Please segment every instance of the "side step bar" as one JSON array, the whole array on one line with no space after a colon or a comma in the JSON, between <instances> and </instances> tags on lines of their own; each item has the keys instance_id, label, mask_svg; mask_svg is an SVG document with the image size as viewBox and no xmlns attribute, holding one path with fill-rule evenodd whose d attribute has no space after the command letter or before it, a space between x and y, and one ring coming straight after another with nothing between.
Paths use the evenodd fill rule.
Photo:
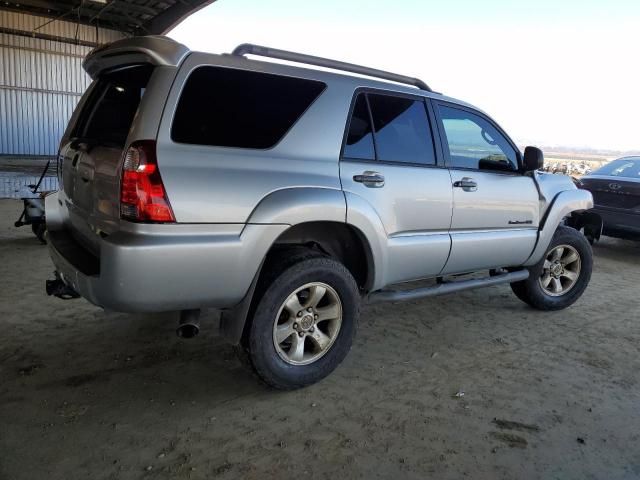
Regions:
<instances>
[{"instance_id":1,"label":"side step bar","mask_svg":"<svg viewBox=\"0 0 640 480\"><path fill-rule=\"evenodd\" d=\"M478 279L473 279L440 283L434 286L407 290L382 290L372 293L367 297L366 302L372 304L386 302L398 302L415 300L427 297L437 296L472 289L525 280L529 277L529 269L525 269L516 271Z\"/></svg>"}]
</instances>

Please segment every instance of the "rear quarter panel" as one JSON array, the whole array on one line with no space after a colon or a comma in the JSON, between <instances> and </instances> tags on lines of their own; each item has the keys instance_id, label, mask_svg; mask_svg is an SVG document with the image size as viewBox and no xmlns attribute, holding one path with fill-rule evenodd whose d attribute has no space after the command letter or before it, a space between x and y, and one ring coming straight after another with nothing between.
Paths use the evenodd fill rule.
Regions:
<instances>
[{"instance_id":1,"label":"rear quarter panel","mask_svg":"<svg viewBox=\"0 0 640 480\"><path fill-rule=\"evenodd\" d=\"M158 133L158 163L169 199L178 222L195 223L249 223L252 212L271 193L284 189L312 187L340 190L338 157L352 90L349 83L331 82L316 100L275 147L264 150L181 144L171 140L171 124L183 85L191 72L199 66L210 65L277 73L280 66L249 62L242 58L195 53L189 55L180 69L168 98ZM300 70L297 78L317 78Z\"/></svg>"}]
</instances>

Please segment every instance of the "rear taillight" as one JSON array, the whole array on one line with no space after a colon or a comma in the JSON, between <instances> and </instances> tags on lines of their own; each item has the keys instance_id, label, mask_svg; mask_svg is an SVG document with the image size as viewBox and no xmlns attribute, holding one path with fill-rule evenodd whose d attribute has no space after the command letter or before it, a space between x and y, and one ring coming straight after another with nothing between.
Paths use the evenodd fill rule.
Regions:
<instances>
[{"instance_id":1,"label":"rear taillight","mask_svg":"<svg viewBox=\"0 0 640 480\"><path fill-rule=\"evenodd\" d=\"M158 168L156 157L156 146L154 141L136 141L127 150L124 158L120 194L120 202L121 218L137 222L175 222L175 218L167 197Z\"/></svg>"}]
</instances>

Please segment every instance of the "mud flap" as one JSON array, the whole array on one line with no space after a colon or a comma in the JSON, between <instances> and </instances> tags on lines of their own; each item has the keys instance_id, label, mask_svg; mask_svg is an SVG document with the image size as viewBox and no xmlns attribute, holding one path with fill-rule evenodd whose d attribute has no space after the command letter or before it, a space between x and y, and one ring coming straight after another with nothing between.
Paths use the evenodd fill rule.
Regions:
<instances>
[{"instance_id":1,"label":"mud flap","mask_svg":"<svg viewBox=\"0 0 640 480\"><path fill-rule=\"evenodd\" d=\"M262 262L245 296L239 304L232 308L221 311L220 324L220 332L226 341L234 345L240 344L243 336L247 319L264 261Z\"/></svg>"},{"instance_id":2,"label":"mud flap","mask_svg":"<svg viewBox=\"0 0 640 480\"><path fill-rule=\"evenodd\" d=\"M582 212L574 212L566 221L567 226L569 226L579 231L582 230L586 238L592 243L600 238L603 228L603 222L600 216L596 213L588 211Z\"/></svg>"}]
</instances>

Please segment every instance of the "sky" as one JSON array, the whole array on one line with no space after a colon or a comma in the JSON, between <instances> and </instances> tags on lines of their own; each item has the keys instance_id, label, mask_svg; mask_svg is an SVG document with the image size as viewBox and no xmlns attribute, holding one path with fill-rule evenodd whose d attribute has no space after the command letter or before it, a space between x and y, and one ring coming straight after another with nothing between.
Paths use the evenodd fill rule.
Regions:
<instances>
[{"instance_id":1,"label":"sky","mask_svg":"<svg viewBox=\"0 0 640 480\"><path fill-rule=\"evenodd\" d=\"M229 52L240 43L253 43L355 63L421 78L434 90L467 101L486 111L520 144L640 152L640 0L389 0L385 1L341 0L218 0L178 25L169 36L195 50L217 53Z\"/></svg>"}]
</instances>

